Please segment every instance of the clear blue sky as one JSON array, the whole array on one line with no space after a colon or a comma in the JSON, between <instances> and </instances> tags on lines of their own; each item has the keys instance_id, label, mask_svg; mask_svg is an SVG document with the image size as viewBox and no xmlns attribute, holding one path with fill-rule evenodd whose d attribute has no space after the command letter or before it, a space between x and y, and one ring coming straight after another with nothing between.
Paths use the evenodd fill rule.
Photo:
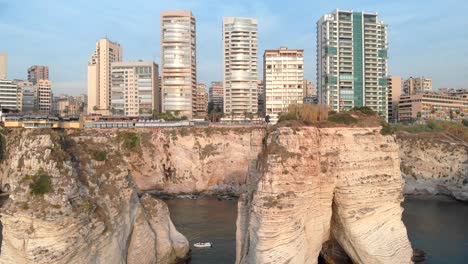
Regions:
<instances>
[{"instance_id":1,"label":"clear blue sky","mask_svg":"<svg viewBox=\"0 0 468 264\"><path fill-rule=\"evenodd\" d=\"M304 49L306 78L315 81L316 61L315 41L316 21L324 14L336 9L352 9L356 11L378 12L381 20L389 25L389 74L405 76L425 76L434 78L434 88L447 87L468 87L468 0L397 0L387 1L365 0L330 0L326 1L294 0L243 0L239 1L211 0L139 0L123 1L91 0L0 0L0 50L9 53L8 78L26 78L27 67L34 64L49 65L54 94L65 93L76 94L86 92L87 63L94 50L96 40L107 35L111 40L120 42L123 46L124 60L155 60L159 65L160 51L159 45L160 33L159 17L161 10L191 9L197 20L197 31L198 81L208 84L212 81L222 79L222 53L221 28L223 16L241 16L257 18L259 23L259 67L264 49L285 46Z\"/></svg>"}]
</instances>

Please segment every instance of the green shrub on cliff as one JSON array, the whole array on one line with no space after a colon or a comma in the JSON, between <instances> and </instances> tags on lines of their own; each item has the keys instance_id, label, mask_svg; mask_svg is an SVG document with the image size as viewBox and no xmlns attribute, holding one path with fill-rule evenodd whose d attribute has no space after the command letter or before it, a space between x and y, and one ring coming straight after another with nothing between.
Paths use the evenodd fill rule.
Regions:
<instances>
[{"instance_id":1,"label":"green shrub on cliff","mask_svg":"<svg viewBox=\"0 0 468 264\"><path fill-rule=\"evenodd\" d=\"M52 182L49 176L44 172L42 168L33 176L32 177L32 181L30 184L30 191L32 195L42 195L50 192L53 190L52 186Z\"/></svg>"},{"instance_id":2,"label":"green shrub on cliff","mask_svg":"<svg viewBox=\"0 0 468 264\"><path fill-rule=\"evenodd\" d=\"M382 128L381 130L381 134L384 135L391 135L395 133L395 131L392 126L388 123L386 121L382 120L381 123Z\"/></svg>"},{"instance_id":3,"label":"green shrub on cliff","mask_svg":"<svg viewBox=\"0 0 468 264\"><path fill-rule=\"evenodd\" d=\"M131 151L138 151L140 147L140 139L138 135L134 132L118 132L117 137L122 143L122 147L126 150Z\"/></svg>"},{"instance_id":4,"label":"green shrub on cliff","mask_svg":"<svg viewBox=\"0 0 468 264\"><path fill-rule=\"evenodd\" d=\"M107 152L103 151L96 151L94 152L93 152L92 156L94 160L99 161L105 161L107 158Z\"/></svg>"},{"instance_id":5,"label":"green shrub on cliff","mask_svg":"<svg viewBox=\"0 0 468 264\"><path fill-rule=\"evenodd\" d=\"M424 132L437 133L445 133L468 142L468 128L461 123L457 122L446 121L432 120L425 123L427 124L398 124L393 126L395 131L404 131L410 133L420 133Z\"/></svg>"},{"instance_id":6,"label":"green shrub on cliff","mask_svg":"<svg viewBox=\"0 0 468 264\"><path fill-rule=\"evenodd\" d=\"M361 106L363 107L355 107L351 110L353 111L360 112L366 115L370 115L369 116L373 115L377 115L377 113L371 109L372 108L365 106Z\"/></svg>"},{"instance_id":7,"label":"green shrub on cliff","mask_svg":"<svg viewBox=\"0 0 468 264\"><path fill-rule=\"evenodd\" d=\"M336 123L344 124L348 125L353 124L358 122L358 120L346 112L341 112L330 116L329 118L328 116L328 121Z\"/></svg>"}]
</instances>

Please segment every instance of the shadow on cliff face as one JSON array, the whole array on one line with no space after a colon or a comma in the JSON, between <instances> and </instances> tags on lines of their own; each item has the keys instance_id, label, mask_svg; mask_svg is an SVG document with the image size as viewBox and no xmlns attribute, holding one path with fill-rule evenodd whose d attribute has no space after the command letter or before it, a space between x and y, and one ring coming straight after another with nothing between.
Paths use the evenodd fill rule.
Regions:
<instances>
[{"instance_id":1,"label":"shadow on cliff face","mask_svg":"<svg viewBox=\"0 0 468 264\"><path fill-rule=\"evenodd\" d=\"M349 257L344 250L339 244L336 240L329 240L322 244L322 248L318 259L318 263L321 264L353 264L352 260Z\"/></svg>"},{"instance_id":2,"label":"shadow on cliff face","mask_svg":"<svg viewBox=\"0 0 468 264\"><path fill-rule=\"evenodd\" d=\"M3 225L1 221L0 222L0 256L2 252L2 250L1 252L3 241Z\"/></svg>"}]
</instances>

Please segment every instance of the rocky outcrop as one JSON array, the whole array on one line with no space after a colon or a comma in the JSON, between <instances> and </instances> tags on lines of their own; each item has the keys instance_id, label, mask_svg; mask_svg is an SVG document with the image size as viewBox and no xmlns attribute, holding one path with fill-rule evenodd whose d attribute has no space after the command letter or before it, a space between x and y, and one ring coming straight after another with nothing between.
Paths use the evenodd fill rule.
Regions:
<instances>
[{"instance_id":1,"label":"rocky outcrop","mask_svg":"<svg viewBox=\"0 0 468 264\"><path fill-rule=\"evenodd\" d=\"M143 190L155 190L170 194L191 193L227 193L238 194L244 185L250 164L254 161L261 150L262 140L265 134L265 129L245 128L220 128L208 127L206 128L188 128L153 130L142 130L140 134L143 140L142 152L126 157L132 165L132 175L139 188Z\"/></svg>"},{"instance_id":2,"label":"rocky outcrop","mask_svg":"<svg viewBox=\"0 0 468 264\"><path fill-rule=\"evenodd\" d=\"M397 136L397 140L399 145L401 161L401 171L406 183L404 190L404 194L415 194L446 195L464 201L468 201L468 143L442 134L430 133L412 134L401 132Z\"/></svg>"},{"instance_id":3,"label":"rocky outcrop","mask_svg":"<svg viewBox=\"0 0 468 264\"><path fill-rule=\"evenodd\" d=\"M0 210L1 220L3 227L0 263L172 263L188 254L188 241L173 227L167 207L164 203L140 192L132 180L130 167L119 148L117 142L106 136L94 135L90 137L84 133L71 134L61 131L40 130L30 131L15 130L6 135L7 155L0 165L0 179L4 190L9 190L9 197Z\"/></svg>"},{"instance_id":4,"label":"rocky outcrop","mask_svg":"<svg viewBox=\"0 0 468 264\"><path fill-rule=\"evenodd\" d=\"M256 167L251 170L248 181L247 193L243 194L239 202L237 238L237 263L316 263L323 243L332 240L337 241L354 263L411 263L412 251L405 227L401 219L403 209L400 205L403 199L402 193L403 183L399 169L398 147L393 136L381 136L379 128L322 128L304 127L302 128L280 128L270 134Z\"/></svg>"}]
</instances>

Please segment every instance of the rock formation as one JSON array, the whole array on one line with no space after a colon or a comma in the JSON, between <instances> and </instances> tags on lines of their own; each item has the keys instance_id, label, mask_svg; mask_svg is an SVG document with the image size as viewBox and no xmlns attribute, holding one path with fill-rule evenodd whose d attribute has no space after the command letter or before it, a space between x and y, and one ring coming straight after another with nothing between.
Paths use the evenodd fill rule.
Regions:
<instances>
[{"instance_id":1,"label":"rock formation","mask_svg":"<svg viewBox=\"0 0 468 264\"><path fill-rule=\"evenodd\" d=\"M225 193L238 194L244 185L250 164L255 160L261 150L263 138L265 134L264 129L246 128L218 128L209 127L205 128L188 128L153 130L143 130L140 134L144 142L141 153L131 155L127 158L132 165L132 174L138 187L143 190L155 190L163 192L176 194L185 193L189 194L200 193Z\"/></svg>"},{"instance_id":2,"label":"rock formation","mask_svg":"<svg viewBox=\"0 0 468 264\"><path fill-rule=\"evenodd\" d=\"M464 201L468 201L468 143L442 134L430 133L412 134L401 132L397 136L397 140L400 147L401 167L402 174L405 180L404 194L415 194L446 195Z\"/></svg>"},{"instance_id":3,"label":"rock formation","mask_svg":"<svg viewBox=\"0 0 468 264\"><path fill-rule=\"evenodd\" d=\"M219 193L244 194L239 205L237 263L314 263L321 248L325 257L342 258L341 247L355 263L408 263L412 253L401 218L402 183L398 148L393 136L381 136L378 128L280 128L267 135L265 129L249 128L208 128L202 128L58 131L42 130L3 130L7 135L0 138L0 189L11 194L0 210L4 238L1 248L0 263L126 263L170 263L188 252L188 241L174 229L166 204L144 193L151 190L168 194ZM467 145L446 141L399 135L401 167L406 180L406 193L424 192L449 194L466 201L467 185ZM35 187L47 191L43 194L31 194Z\"/></svg>"},{"instance_id":4,"label":"rock formation","mask_svg":"<svg viewBox=\"0 0 468 264\"><path fill-rule=\"evenodd\" d=\"M128 164L119 150L119 144L106 137L95 135L91 136L46 130L24 131L10 131L6 137L7 151L0 165L0 178L4 192L9 190L9 197L4 203L0 211L3 228L3 239L1 247L0 263L155 263L162 264L174 262L188 253L188 240L174 229L167 207L164 203L140 192L133 182Z\"/></svg>"},{"instance_id":5,"label":"rock formation","mask_svg":"<svg viewBox=\"0 0 468 264\"><path fill-rule=\"evenodd\" d=\"M405 227L401 219L403 209L401 207L403 182L399 169L398 147L393 136L381 136L379 128L322 128L304 127L302 128L280 128L274 131L268 136L265 147L258 161L257 167L251 171L247 184L247 193L243 194L239 202L237 238L237 263L316 263L323 243L330 240L336 240L346 252L354 263L411 263L412 251Z\"/></svg>"}]
</instances>

